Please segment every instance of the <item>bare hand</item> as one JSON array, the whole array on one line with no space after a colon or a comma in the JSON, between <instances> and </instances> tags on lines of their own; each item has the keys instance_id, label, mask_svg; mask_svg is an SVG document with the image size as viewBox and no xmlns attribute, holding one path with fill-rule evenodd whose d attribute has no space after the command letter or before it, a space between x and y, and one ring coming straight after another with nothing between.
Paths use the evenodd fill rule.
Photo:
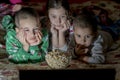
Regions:
<instances>
[{"instance_id":1,"label":"bare hand","mask_svg":"<svg viewBox=\"0 0 120 80\"><path fill-rule=\"evenodd\" d=\"M82 55L86 55L86 54L88 51L88 49L81 45L77 44L75 48L75 53L78 57Z\"/></svg>"},{"instance_id":2,"label":"bare hand","mask_svg":"<svg viewBox=\"0 0 120 80\"><path fill-rule=\"evenodd\" d=\"M42 40L42 33L40 31L34 36L36 36L37 42L32 44L29 44L32 46L40 44Z\"/></svg>"},{"instance_id":3,"label":"bare hand","mask_svg":"<svg viewBox=\"0 0 120 80\"><path fill-rule=\"evenodd\" d=\"M15 12L19 11L22 7L22 5L18 4L14 5L14 6L12 10L14 12Z\"/></svg>"},{"instance_id":4,"label":"bare hand","mask_svg":"<svg viewBox=\"0 0 120 80\"><path fill-rule=\"evenodd\" d=\"M29 43L28 43L26 38L27 36L22 28L18 30L16 34L17 39L24 45L29 45Z\"/></svg>"},{"instance_id":5,"label":"bare hand","mask_svg":"<svg viewBox=\"0 0 120 80\"><path fill-rule=\"evenodd\" d=\"M52 35L57 35L57 30L54 24L51 24L51 30L50 28Z\"/></svg>"},{"instance_id":6,"label":"bare hand","mask_svg":"<svg viewBox=\"0 0 120 80\"><path fill-rule=\"evenodd\" d=\"M26 36L27 36L24 31L23 29L20 29L16 31L16 37L21 43L22 44L25 51L28 51L29 47L29 43L27 41Z\"/></svg>"},{"instance_id":7,"label":"bare hand","mask_svg":"<svg viewBox=\"0 0 120 80\"><path fill-rule=\"evenodd\" d=\"M69 29L70 25L70 23L68 19L63 25L60 25L62 26L58 28L59 32L62 33Z\"/></svg>"}]
</instances>

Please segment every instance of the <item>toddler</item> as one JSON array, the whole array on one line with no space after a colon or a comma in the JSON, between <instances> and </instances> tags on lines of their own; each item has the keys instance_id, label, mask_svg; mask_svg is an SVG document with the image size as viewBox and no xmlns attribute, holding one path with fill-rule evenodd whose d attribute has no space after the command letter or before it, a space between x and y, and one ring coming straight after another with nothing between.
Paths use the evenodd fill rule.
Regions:
<instances>
[{"instance_id":1,"label":"toddler","mask_svg":"<svg viewBox=\"0 0 120 80\"><path fill-rule=\"evenodd\" d=\"M101 31L98 31L96 23L95 23L93 18L89 16L89 17L85 15L80 14L82 15L76 17L73 21L73 28L74 32L73 39L74 39L71 43L72 47L74 48L73 52L74 58L75 56L78 60L88 63L104 63L105 61L105 54L110 48L113 42L112 36L109 33Z\"/></svg>"}]
</instances>

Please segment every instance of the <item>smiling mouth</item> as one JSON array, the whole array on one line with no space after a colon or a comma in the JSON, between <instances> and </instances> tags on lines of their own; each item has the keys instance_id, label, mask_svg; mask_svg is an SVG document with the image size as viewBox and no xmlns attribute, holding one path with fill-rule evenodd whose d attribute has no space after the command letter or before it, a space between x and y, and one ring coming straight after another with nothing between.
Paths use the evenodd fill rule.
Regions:
<instances>
[{"instance_id":1,"label":"smiling mouth","mask_svg":"<svg viewBox=\"0 0 120 80\"><path fill-rule=\"evenodd\" d=\"M30 40L30 43L34 43L38 41L34 39L35 40Z\"/></svg>"}]
</instances>

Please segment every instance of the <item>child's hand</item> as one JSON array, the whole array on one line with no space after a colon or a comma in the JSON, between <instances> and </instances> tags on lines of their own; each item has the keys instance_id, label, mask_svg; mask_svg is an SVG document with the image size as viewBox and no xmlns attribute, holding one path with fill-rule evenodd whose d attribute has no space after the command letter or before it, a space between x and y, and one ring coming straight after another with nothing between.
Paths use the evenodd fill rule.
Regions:
<instances>
[{"instance_id":1,"label":"child's hand","mask_svg":"<svg viewBox=\"0 0 120 80\"><path fill-rule=\"evenodd\" d=\"M42 40L42 33L40 31L34 36L36 36L37 42L32 44L29 44L32 46L40 44Z\"/></svg>"},{"instance_id":2,"label":"child's hand","mask_svg":"<svg viewBox=\"0 0 120 80\"><path fill-rule=\"evenodd\" d=\"M54 24L51 24L51 30L50 28L52 35L57 35L57 30Z\"/></svg>"},{"instance_id":3,"label":"child's hand","mask_svg":"<svg viewBox=\"0 0 120 80\"><path fill-rule=\"evenodd\" d=\"M19 41L24 45L29 45L29 42L28 44L26 37L27 39L27 36L23 29L18 29L20 30L16 31L16 36Z\"/></svg>"},{"instance_id":4,"label":"child's hand","mask_svg":"<svg viewBox=\"0 0 120 80\"><path fill-rule=\"evenodd\" d=\"M68 19L63 25L60 25L62 26L58 28L60 29L58 29L60 33L62 33L69 29L70 25L70 23Z\"/></svg>"},{"instance_id":5,"label":"child's hand","mask_svg":"<svg viewBox=\"0 0 120 80\"><path fill-rule=\"evenodd\" d=\"M75 52L76 56L80 57L81 56L86 55L86 54L88 51L88 49L81 45L77 44L75 48Z\"/></svg>"},{"instance_id":6,"label":"child's hand","mask_svg":"<svg viewBox=\"0 0 120 80\"><path fill-rule=\"evenodd\" d=\"M75 54L78 58L78 60L82 61L87 63L88 61L88 55L87 57L88 48L85 48L85 46L79 45L80 44L76 45L75 50Z\"/></svg>"},{"instance_id":7,"label":"child's hand","mask_svg":"<svg viewBox=\"0 0 120 80\"><path fill-rule=\"evenodd\" d=\"M23 29L18 29L20 30L16 30L16 38L20 41L23 46L23 47L27 52L29 48L29 43L28 43L26 38L27 36L24 31Z\"/></svg>"},{"instance_id":8,"label":"child's hand","mask_svg":"<svg viewBox=\"0 0 120 80\"><path fill-rule=\"evenodd\" d=\"M15 12L19 11L22 7L22 5L18 4L14 5L14 7L12 9L13 12Z\"/></svg>"}]
</instances>

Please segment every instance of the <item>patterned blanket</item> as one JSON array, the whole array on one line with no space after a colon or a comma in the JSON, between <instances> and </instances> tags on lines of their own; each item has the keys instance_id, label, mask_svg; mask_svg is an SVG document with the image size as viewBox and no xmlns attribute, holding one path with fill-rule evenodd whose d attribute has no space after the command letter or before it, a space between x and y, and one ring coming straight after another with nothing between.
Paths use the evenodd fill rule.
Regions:
<instances>
[{"instance_id":1,"label":"patterned blanket","mask_svg":"<svg viewBox=\"0 0 120 80\"><path fill-rule=\"evenodd\" d=\"M18 79L19 75L19 72L16 70L18 69L28 70L33 69L31 70L36 69L50 69L48 65L45 63L44 62L40 64L39 63L35 64L14 64L9 62L7 58L7 53L5 49L5 42L4 38L5 34L5 31L0 29L0 74L1 74L0 76L3 76L3 78L7 76L8 79L6 80L11 80L15 79L16 80L20 80ZM69 65L68 69L74 69L81 68L86 69L93 68L91 69L102 68L114 68L115 66L115 68L117 67L112 64L114 64L118 65L118 68L119 68L120 60L120 39L118 40L117 40L115 45L113 45L113 49L110 51L104 54L106 54L106 64L90 64L92 65L86 64L88 65L81 63L80 63L77 61L71 61L70 66ZM103 0L99 1L95 0L93 1L89 1L82 3L75 3L70 5L71 9L71 11L73 14L77 14L81 13L81 9L86 6L93 5L95 5L107 10L109 14L109 17L114 21L119 20L120 18L120 5L114 2L110 1L106 0L108 1L101 1ZM35 8L39 11L41 16L44 16L44 13L45 3L27 3L27 6L31 6ZM116 76L116 80L120 80L120 79L119 75L120 77L119 69L118 69L116 69L117 72Z\"/></svg>"},{"instance_id":2,"label":"patterned blanket","mask_svg":"<svg viewBox=\"0 0 120 80\"><path fill-rule=\"evenodd\" d=\"M80 13L81 13L81 9L87 6L93 5L98 6L108 11L109 17L114 21L119 20L120 18L120 10L119 12L120 8L120 5L117 3L112 1L106 0L108 1L103 0L105 1L99 0L97 1L95 0L91 1L89 1L82 3L76 3L70 4L70 6L72 14L76 14L76 15ZM113 50L108 52L107 55L107 63L120 63L120 46L117 45L120 45L120 40L119 40L115 43L117 44L112 47L114 47L118 46L117 48ZM0 30L0 58L5 57L6 55L5 47L4 44L5 46L5 42L4 38L5 32L4 30ZM45 11L44 12L45 7L45 3L37 3L31 2L29 3L30 2L26 3L25 2L26 6L30 6L36 9L37 10L42 11L39 13L44 13ZM41 14L41 16L44 16L44 14Z\"/></svg>"}]
</instances>

